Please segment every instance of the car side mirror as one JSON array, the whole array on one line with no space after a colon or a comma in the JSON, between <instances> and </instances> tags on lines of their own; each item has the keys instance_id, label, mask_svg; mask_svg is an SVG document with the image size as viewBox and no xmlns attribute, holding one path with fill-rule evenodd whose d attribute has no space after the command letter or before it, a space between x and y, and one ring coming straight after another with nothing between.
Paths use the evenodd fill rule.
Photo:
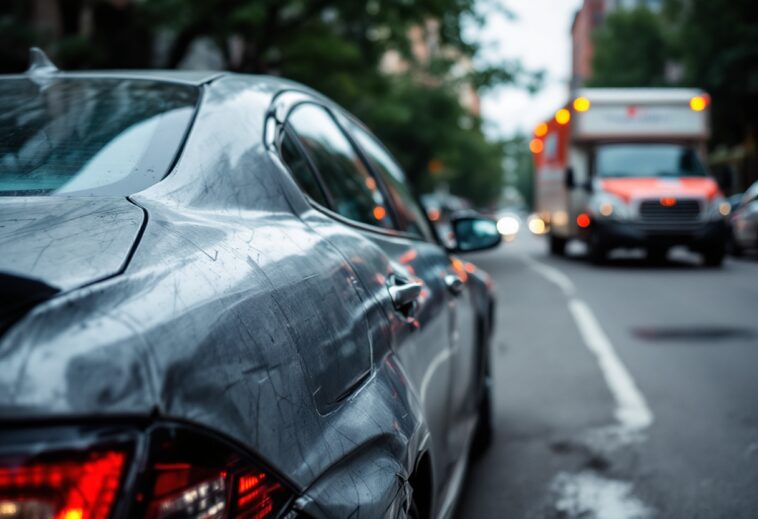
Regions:
<instances>
[{"instance_id":1,"label":"car side mirror","mask_svg":"<svg viewBox=\"0 0 758 519\"><path fill-rule=\"evenodd\" d=\"M487 250L496 247L502 242L502 238L497 228L497 223L492 219L476 216L456 217L451 223L451 227L455 238L455 246L451 251L462 253Z\"/></svg>"},{"instance_id":2,"label":"car side mirror","mask_svg":"<svg viewBox=\"0 0 758 519\"><path fill-rule=\"evenodd\" d=\"M573 168L569 167L568 167L565 172L565 187L568 189L573 189L575 186L575 181L574 172Z\"/></svg>"}]
</instances>

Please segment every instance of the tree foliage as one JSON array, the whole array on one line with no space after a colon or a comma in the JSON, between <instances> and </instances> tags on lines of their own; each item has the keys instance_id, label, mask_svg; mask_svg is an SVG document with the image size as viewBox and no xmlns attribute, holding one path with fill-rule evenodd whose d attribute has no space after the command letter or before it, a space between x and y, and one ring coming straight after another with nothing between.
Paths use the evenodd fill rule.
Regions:
<instances>
[{"instance_id":1,"label":"tree foliage","mask_svg":"<svg viewBox=\"0 0 758 519\"><path fill-rule=\"evenodd\" d=\"M663 84L665 63L667 52L667 44L664 37L662 23L659 17L644 6L630 10L618 10L608 15L603 26L593 35L595 52L593 58L593 76L589 82L589 86L620 87L642 87L659 86Z\"/></svg>"},{"instance_id":2,"label":"tree foliage","mask_svg":"<svg viewBox=\"0 0 758 519\"><path fill-rule=\"evenodd\" d=\"M209 42L219 50L225 69L241 72L280 75L306 84L329 96L362 119L396 154L418 191L428 191L443 182L451 186L454 192L478 203L488 203L499 195L502 179L503 145L485 139L479 118L462 108L457 95L463 81L480 89L503 83L515 83L534 89L539 85L540 76L526 73L516 62L468 70L463 74L455 70L457 62L475 57L477 46L463 38L463 24L481 22L477 0L194 0L148 0L125 2L98 0L53 0L66 23L55 37L34 26L28 2L18 1L0 6L0 53L0 69L25 69L26 48L33 43L44 47L63 68L100 68L175 67L180 65L198 40ZM412 50L408 35L412 27L424 27L431 19L436 22L432 46L452 51L438 52L433 59L418 60ZM406 73L387 75L380 71L380 62L388 51L398 52L408 65ZM88 8L93 22L87 27L82 26L82 11ZM431 172L428 164L443 164Z\"/></svg>"},{"instance_id":3,"label":"tree foliage","mask_svg":"<svg viewBox=\"0 0 758 519\"><path fill-rule=\"evenodd\" d=\"M713 143L731 145L753 141L758 135L758 11L754 0L665 0L663 12L655 13L642 8L629 11L621 10L611 13L595 36L594 76L590 84L594 86L622 87L641 86L686 86L702 88L712 96ZM666 64L677 64L682 67L682 78L665 78Z\"/></svg>"},{"instance_id":4,"label":"tree foliage","mask_svg":"<svg viewBox=\"0 0 758 519\"><path fill-rule=\"evenodd\" d=\"M747 136L755 139L758 135L758 9L754 0L666 0L664 16L675 26L673 37L675 45L672 58L682 61L685 73L682 84L703 88L712 95L713 101L714 134L720 143L734 144L744 141Z\"/></svg>"}]
</instances>

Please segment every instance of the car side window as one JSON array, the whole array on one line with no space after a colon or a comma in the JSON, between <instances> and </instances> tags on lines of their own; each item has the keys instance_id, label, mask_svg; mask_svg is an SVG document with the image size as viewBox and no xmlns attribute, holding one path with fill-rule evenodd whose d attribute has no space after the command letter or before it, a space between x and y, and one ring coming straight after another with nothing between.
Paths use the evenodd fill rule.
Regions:
<instances>
[{"instance_id":1,"label":"car side window","mask_svg":"<svg viewBox=\"0 0 758 519\"><path fill-rule=\"evenodd\" d=\"M322 180L332 202L332 209L337 213L351 220L387 229L395 229L384 198L375 180L351 143L331 115L323 107L306 103L295 108L288 119L288 123L298 136Z\"/></svg>"},{"instance_id":2,"label":"car side window","mask_svg":"<svg viewBox=\"0 0 758 519\"><path fill-rule=\"evenodd\" d=\"M279 148L282 161L288 166L292 175L303 191L311 198L318 203L327 206L326 198L317 178L308 163L307 159L303 153L293 135L291 130L286 127L282 134Z\"/></svg>"},{"instance_id":3,"label":"car side window","mask_svg":"<svg viewBox=\"0 0 758 519\"><path fill-rule=\"evenodd\" d=\"M412 195L404 174L402 170L382 144L368 132L355 123L350 122L350 131L358 144L364 152L371 165L384 182L400 221L398 223L402 230L431 241L433 236L424 215Z\"/></svg>"}]
</instances>

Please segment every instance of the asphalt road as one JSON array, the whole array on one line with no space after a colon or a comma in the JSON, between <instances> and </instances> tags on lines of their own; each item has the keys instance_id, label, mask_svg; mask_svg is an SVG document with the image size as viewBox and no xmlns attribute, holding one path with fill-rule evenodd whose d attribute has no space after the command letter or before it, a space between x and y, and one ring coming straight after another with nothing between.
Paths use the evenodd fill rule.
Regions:
<instances>
[{"instance_id":1,"label":"asphalt road","mask_svg":"<svg viewBox=\"0 0 758 519\"><path fill-rule=\"evenodd\" d=\"M727 260L722 270L702 268L698 257L681 252L662 265L651 265L633 253L612 259L607 266L595 267L584 261L580 244L570 248L568 258L549 257L543 240L524 234L497 250L471 259L492 274L497 284L498 306L497 328L493 346L496 436L492 448L471 467L458 509L460 518L648 518L758 518L758 259Z\"/></svg>"}]
</instances>

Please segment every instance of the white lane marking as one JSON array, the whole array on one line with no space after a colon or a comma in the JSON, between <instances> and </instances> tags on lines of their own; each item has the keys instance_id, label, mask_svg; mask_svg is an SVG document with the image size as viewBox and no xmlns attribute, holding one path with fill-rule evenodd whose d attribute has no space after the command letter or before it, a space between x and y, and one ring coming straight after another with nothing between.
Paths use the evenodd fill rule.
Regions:
<instances>
[{"instance_id":1,"label":"white lane marking","mask_svg":"<svg viewBox=\"0 0 758 519\"><path fill-rule=\"evenodd\" d=\"M616 418L622 426L635 430L645 429L653 423L653 416L645 399L614 349L612 344L588 306L582 300L574 298L568 301L569 308L577 324L586 345L595 356L600 366L607 384L615 398L617 406L616 413Z\"/></svg>"},{"instance_id":2,"label":"white lane marking","mask_svg":"<svg viewBox=\"0 0 758 519\"><path fill-rule=\"evenodd\" d=\"M576 296L575 286L568 276L559 270L539 262L524 254L523 259L529 267L562 290L567 299L568 308L587 347L596 359L608 387L616 403L615 418L619 424L593 431L590 448L604 447L610 451L643 438L642 432L653 423L653 415L642 394L616 352L609 338L587 304ZM634 496L632 483L602 477L589 470L573 474L563 472L556 475L550 487L555 499L555 510L563 516L570 518L618 519L646 519L655 515L654 511Z\"/></svg>"},{"instance_id":3,"label":"white lane marking","mask_svg":"<svg viewBox=\"0 0 758 519\"><path fill-rule=\"evenodd\" d=\"M559 287L563 291L565 296L570 298L575 296L575 286L568 276L561 271L552 267L543 264L525 255L524 257L527 265L545 278Z\"/></svg>"},{"instance_id":4,"label":"white lane marking","mask_svg":"<svg viewBox=\"0 0 758 519\"><path fill-rule=\"evenodd\" d=\"M554 507L563 517L580 518L613 519L638 519L650 517L654 515L653 511L633 495L633 484L626 482L604 478L588 471L584 471L576 474L561 473L557 475L552 484L551 489L557 497Z\"/></svg>"},{"instance_id":5,"label":"white lane marking","mask_svg":"<svg viewBox=\"0 0 758 519\"><path fill-rule=\"evenodd\" d=\"M568 306L586 346L595 357L616 403L615 417L622 427L635 431L643 430L653 424L653 415L644 397L616 352L610 340L586 303L575 296L575 286L565 273L539 262L525 254L523 257L528 266L546 279L559 287L568 298Z\"/></svg>"}]
</instances>

